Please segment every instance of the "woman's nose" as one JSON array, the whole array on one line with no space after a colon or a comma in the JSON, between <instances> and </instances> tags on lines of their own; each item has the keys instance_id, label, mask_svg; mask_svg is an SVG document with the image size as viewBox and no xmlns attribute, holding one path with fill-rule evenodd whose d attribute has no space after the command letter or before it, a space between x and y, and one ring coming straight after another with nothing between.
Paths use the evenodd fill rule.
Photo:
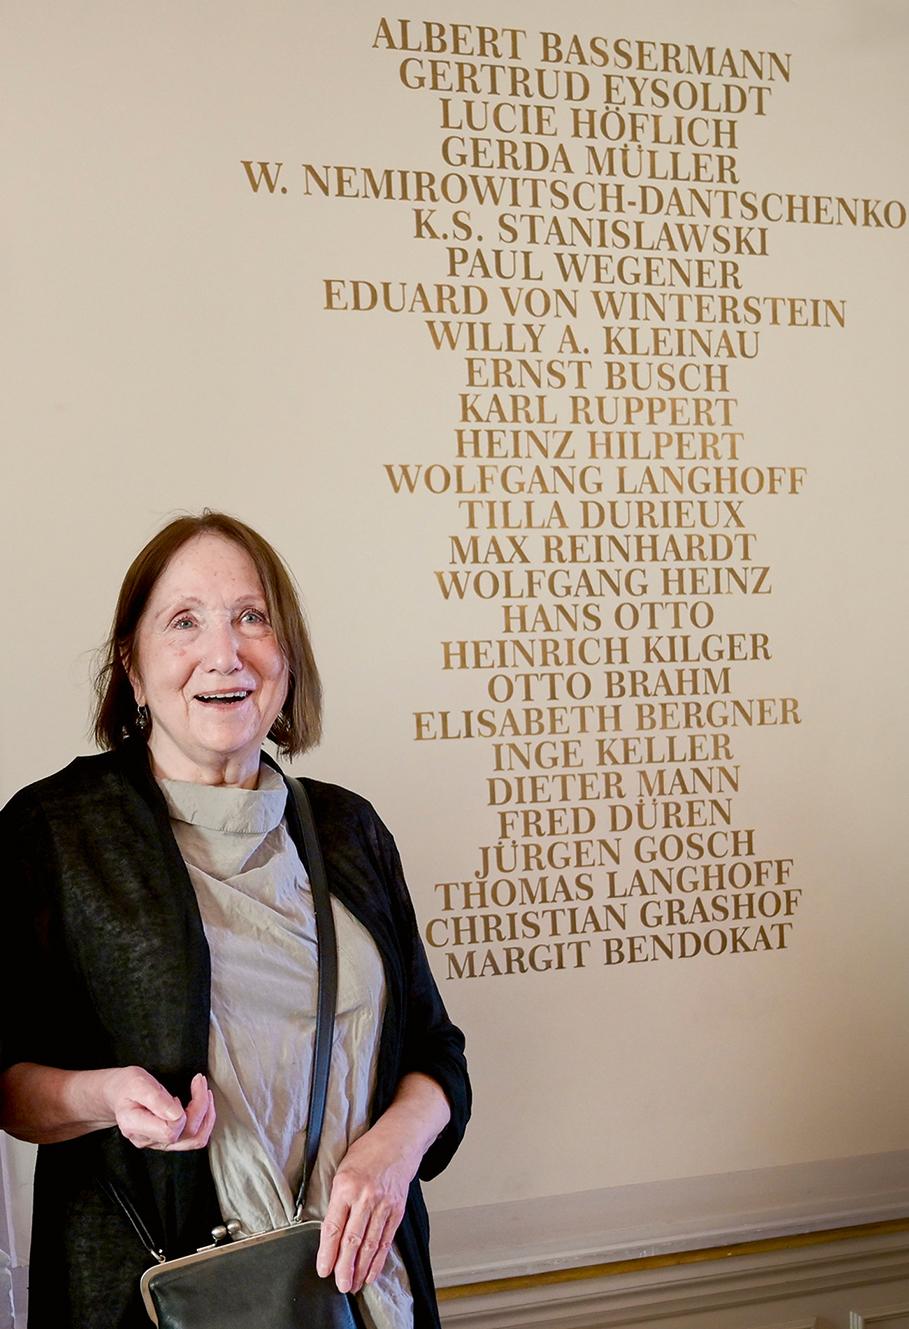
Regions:
<instances>
[{"instance_id":1,"label":"woman's nose","mask_svg":"<svg viewBox=\"0 0 909 1329\"><path fill-rule=\"evenodd\" d=\"M212 625L206 635L205 666L222 673L231 673L242 667L242 660L240 656L240 639L233 623L226 620Z\"/></svg>"}]
</instances>

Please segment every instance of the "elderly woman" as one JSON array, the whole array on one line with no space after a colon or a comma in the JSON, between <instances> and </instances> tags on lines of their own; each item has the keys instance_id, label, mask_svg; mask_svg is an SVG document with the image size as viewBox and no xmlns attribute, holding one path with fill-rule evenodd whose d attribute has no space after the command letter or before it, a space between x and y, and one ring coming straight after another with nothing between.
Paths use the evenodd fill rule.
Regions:
<instances>
[{"instance_id":1,"label":"elderly woman","mask_svg":"<svg viewBox=\"0 0 909 1329\"><path fill-rule=\"evenodd\" d=\"M138 1296L138 1278L150 1259L106 1191L113 1182L170 1258L211 1243L211 1229L234 1218L245 1235L289 1222L305 1144L317 987L317 945L299 821L284 778L261 748L267 737L291 757L318 741L321 689L296 594L283 562L260 535L234 518L210 512L170 522L139 554L124 578L99 683L95 733L104 753L82 759L16 795L2 813L5 845L13 858L4 910L0 1123L8 1132L37 1144L29 1329L127 1329L149 1323ZM428 1259L428 1226L419 1184L446 1167L464 1132L470 1100L461 1033L450 1023L426 962L393 839L367 801L337 786L305 780L326 865L338 941L339 983L325 1126L307 1209L324 1221L317 1270L355 1294L365 1323L384 1329L439 1324Z\"/></svg>"}]
</instances>

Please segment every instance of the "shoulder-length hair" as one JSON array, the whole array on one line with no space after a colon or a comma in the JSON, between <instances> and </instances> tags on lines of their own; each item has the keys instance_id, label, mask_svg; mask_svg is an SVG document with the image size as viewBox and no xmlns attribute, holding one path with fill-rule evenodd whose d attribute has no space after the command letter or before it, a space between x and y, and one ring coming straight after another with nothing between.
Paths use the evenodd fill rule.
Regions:
<instances>
[{"instance_id":1,"label":"shoulder-length hair","mask_svg":"<svg viewBox=\"0 0 909 1329\"><path fill-rule=\"evenodd\" d=\"M321 685L295 581L280 555L258 532L231 515L205 509L200 516L180 516L169 523L148 542L131 564L122 583L109 636L100 652L94 683L93 733L99 748L114 749L128 738L141 736L136 702L128 674L135 656L136 630L154 587L173 555L192 538L208 533L220 535L242 548L251 558L261 581L272 626L288 664L289 682L287 698L268 735L285 755L294 757L318 743L321 733Z\"/></svg>"}]
</instances>

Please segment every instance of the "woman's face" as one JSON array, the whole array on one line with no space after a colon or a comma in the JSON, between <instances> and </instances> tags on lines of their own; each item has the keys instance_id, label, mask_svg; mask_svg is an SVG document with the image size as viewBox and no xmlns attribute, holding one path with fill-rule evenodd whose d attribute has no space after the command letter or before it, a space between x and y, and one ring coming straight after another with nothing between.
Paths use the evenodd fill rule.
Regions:
<instances>
[{"instance_id":1,"label":"woman's face","mask_svg":"<svg viewBox=\"0 0 909 1329\"><path fill-rule=\"evenodd\" d=\"M183 545L173 556L153 588L137 630L130 678L138 704L148 706L151 722L148 741L153 767L159 777L207 783L256 786L260 747L287 697L288 667L271 626L262 585L251 557L231 539L205 532Z\"/></svg>"}]
</instances>

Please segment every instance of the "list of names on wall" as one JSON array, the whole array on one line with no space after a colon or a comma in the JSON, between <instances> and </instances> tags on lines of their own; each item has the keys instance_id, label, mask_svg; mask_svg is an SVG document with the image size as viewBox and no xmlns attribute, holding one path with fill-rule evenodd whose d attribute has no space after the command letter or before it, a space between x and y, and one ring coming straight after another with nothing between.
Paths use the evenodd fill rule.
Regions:
<instances>
[{"instance_id":1,"label":"list of names on wall","mask_svg":"<svg viewBox=\"0 0 909 1329\"><path fill-rule=\"evenodd\" d=\"M438 161L400 166L401 142L389 145L396 164L243 162L246 183L256 193L396 207L413 245L414 277L382 277L380 255L357 255L358 270L325 276L319 298L325 314L391 317L400 351L450 385L451 423L431 460L388 456L381 479L398 502L436 505L440 556L430 575L453 626L439 646L440 694L413 713L412 736L420 744L477 743L486 752L483 841L438 881L425 939L451 981L781 951L791 944L803 893L793 858L737 812L748 773L739 756L744 733L767 730L766 761L785 761L787 734L804 719L800 699L764 687L762 669L778 657L766 610L769 597L786 593L787 576L761 556L761 515L769 504L797 505L809 477L784 440L754 436L742 426L748 394L760 390L760 355L779 329L799 338L836 337L847 327L846 303L834 293L773 291L773 237L779 228L833 226L889 233L906 226L906 208L899 200L752 189L748 183L747 140L761 118L782 114L798 61L789 52L445 22L382 19L364 40L438 131ZM446 680L468 674L474 698L467 708L445 702Z\"/></svg>"}]
</instances>

